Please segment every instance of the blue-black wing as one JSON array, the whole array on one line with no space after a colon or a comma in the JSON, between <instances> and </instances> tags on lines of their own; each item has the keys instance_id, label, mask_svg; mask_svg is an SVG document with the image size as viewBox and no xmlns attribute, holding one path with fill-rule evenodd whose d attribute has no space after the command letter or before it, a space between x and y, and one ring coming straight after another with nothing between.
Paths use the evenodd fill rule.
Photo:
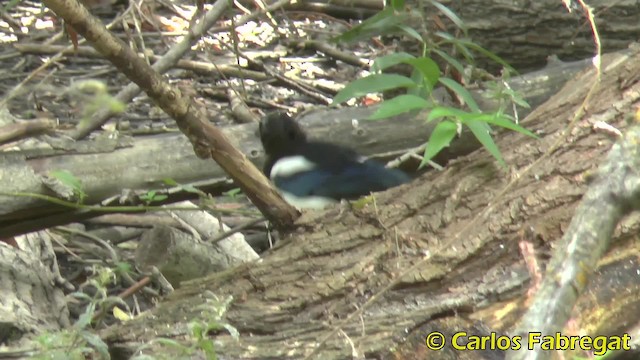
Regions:
<instances>
[{"instance_id":1,"label":"blue-black wing","mask_svg":"<svg viewBox=\"0 0 640 360\"><path fill-rule=\"evenodd\" d=\"M400 185L409 181L409 176L399 170L386 168L381 164L372 160L361 162L353 160L342 162L339 167L327 168L318 167L285 177L277 177L273 179L275 185L283 191L299 197L312 196L318 196L336 200L345 199L353 199Z\"/></svg>"}]
</instances>

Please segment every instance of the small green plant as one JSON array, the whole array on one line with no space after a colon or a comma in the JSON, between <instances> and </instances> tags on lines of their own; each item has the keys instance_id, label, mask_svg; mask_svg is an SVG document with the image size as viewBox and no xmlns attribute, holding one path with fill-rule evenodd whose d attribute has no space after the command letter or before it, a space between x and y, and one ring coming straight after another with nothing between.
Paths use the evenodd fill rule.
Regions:
<instances>
[{"instance_id":1,"label":"small green plant","mask_svg":"<svg viewBox=\"0 0 640 360\"><path fill-rule=\"evenodd\" d=\"M240 195L242 194L242 190L239 188L234 188L232 189L222 193L224 194L222 195L230 197L231 199L235 199Z\"/></svg>"},{"instance_id":2,"label":"small green plant","mask_svg":"<svg viewBox=\"0 0 640 360\"><path fill-rule=\"evenodd\" d=\"M189 333L191 337L188 341L190 345L185 345L172 339L160 338L154 339L137 349L138 355L132 358L132 360L140 360L155 359L149 355L141 354L143 350L151 348L156 345L168 347L175 350L183 356L191 358L198 351L203 352L207 360L218 360L215 350L215 345L212 339L208 338L209 332L216 331L225 330L236 340L240 337L236 328L229 324L223 321L224 316L234 297L221 298L210 292L206 292L204 303L195 308L201 312L198 315L197 320L193 320L188 323Z\"/></svg>"},{"instance_id":3,"label":"small green plant","mask_svg":"<svg viewBox=\"0 0 640 360\"><path fill-rule=\"evenodd\" d=\"M126 109L126 104L116 98L109 93L107 86L103 81L90 79L76 82L69 89L70 94L84 103L81 124L90 121L90 117L99 110L105 109L114 114L118 114L124 112Z\"/></svg>"},{"instance_id":4,"label":"small green plant","mask_svg":"<svg viewBox=\"0 0 640 360\"><path fill-rule=\"evenodd\" d=\"M54 170L49 172L49 176L57 180L64 186L71 190L74 198L77 200L77 203L83 203L86 198L87 194L83 190L82 186L82 182L70 172L66 170Z\"/></svg>"},{"instance_id":5,"label":"small green plant","mask_svg":"<svg viewBox=\"0 0 640 360\"><path fill-rule=\"evenodd\" d=\"M158 194L156 190L151 190L146 193L139 196L140 199L147 205L149 205L155 202L159 202L167 199L169 197L166 195L162 194Z\"/></svg>"},{"instance_id":6,"label":"small green plant","mask_svg":"<svg viewBox=\"0 0 640 360\"><path fill-rule=\"evenodd\" d=\"M30 358L37 360L55 360L59 359L78 360L84 360L91 357L91 355L98 355L97 359L110 359L107 345L94 333L88 330L67 329L57 333L45 333L38 337L37 341L40 347L38 354Z\"/></svg>"},{"instance_id":7,"label":"small green plant","mask_svg":"<svg viewBox=\"0 0 640 360\"><path fill-rule=\"evenodd\" d=\"M107 344L96 334L91 329L91 325L96 317L98 308L105 308L117 304L128 307L119 297L107 296L107 286L114 283L117 278L116 274L120 271L125 271L126 267L120 265L117 269L111 269L97 266L93 268L93 275L86 281L85 286L92 286L95 290L95 294L90 296L80 291L72 293L71 296L87 303L85 310L71 327L55 333L44 333L36 339L41 349L32 359L74 359L83 360L93 355L100 359L110 359Z\"/></svg>"},{"instance_id":8,"label":"small green plant","mask_svg":"<svg viewBox=\"0 0 640 360\"><path fill-rule=\"evenodd\" d=\"M464 74L464 67L463 63L444 52L441 47L448 45L452 47L468 62L473 62L475 51L503 65L508 75L512 69L501 58L465 38L459 39L445 32L436 32L432 35L438 41L427 41L416 30L405 25L403 20L410 15L404 8L404 0L393 0L384 10L337 38L338 41L351 41L376 34L401 32L422 43L422 56L416 56L402 52L395 53L377 58L371 68L372 74L352 82L339 92L333 99L335 104L372 93L396 89L407 89L406 93L382 102L376 112L370 116L368 120L376 120L394 116L411 111L426 110L431 111L425 121L438 121L426 145L420 168L451 142L461 130L461 126L466 126L479 141L502 166L506 165L501 154L491 135L491 124L534 137L538 137L517 124L511 116L505 113L507 100L516 105L528 107L525 101L512 90L494 85L493 96L501 99L499 109L490 113L483 112L470 93L457 81L446 75L431 57L432 54L440 57L460 74ZM438 84L445 87L463 102L464 110L439 104L431 94ZM466 35L466 29L463 22L454 12L435 0L428 0L434 6L449 19ZM410 77L396 74L382 73L385 69L398 64L408 64L413 70Z\"/></svg>"}]
</instances>

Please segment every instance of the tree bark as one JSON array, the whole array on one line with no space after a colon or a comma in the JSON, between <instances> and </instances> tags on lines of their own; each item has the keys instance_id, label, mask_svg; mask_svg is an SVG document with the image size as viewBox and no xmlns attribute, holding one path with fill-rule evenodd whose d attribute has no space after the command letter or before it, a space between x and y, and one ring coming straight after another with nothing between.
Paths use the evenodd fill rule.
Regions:
<instances>
[{"instance_id":1,"label":"tree bark","mask_svg":"<svg viewBox=\"0 0 640 360\"><path fill-rule=\"evenodd\" d=\"M10 247L4 242L0 241L0 302L0 343L11 343L25 336L48 331L57 331L70 325L69 314L64 294L61 288L57 286L61 278L52 245L50 235L46 232L38 232L15 238L16 247Z\"/></svg>"},{"instance_id":2,"label":"tree bark","mask_svg":"<svg viewBox=\"0 0 640 360\"><path fill-rule=\"evenodd\" d=\"M500 56L520 72L524 73L544 67L550 56L556 56L563 61L570 61L591 57L595 54L595 46L591 29L581 8L576 4L570 12L564 7L562 1L550 0L529 1L525 0L443 0L439 2L453 11L463 21L471 41ZM629 0L613 1L603 0L595 0L587 2L594 12L604 52L611 52L624 49L637 40L637 35L640 31L640 25L637 20L640 15L640 9L635 1ZM384 2L375 0L361 0L357 1L345 0L310 0L302 3L291 3L284 8L294 10L314 10L328 13L333 16L363 19L372 16L383 8ZM441 12L426 1L420 0L409 0L406 7L414 12L407 24L431 41L433 33L443 30L441 24L452 34L459 33L459 29ZM479 66L495 71L499 69L497 64L489 59L480 56L476 59ZM410 47L423 46L410 38L408 43ZM248 7L253 5L247 1ZM274 3L270 0L266 3Z\"/></svg>"},{"instance_id":3,"label":"tree bark","mask_svg":"<svg viewBox=\"0 0 640 360\"><path fill-rule=\"evenodd\" d=\"M209 290L220 296L231 295L235 298L225 319L241 332L237 341L224 333L212 334L219 355L233 359L299 359L312 355L321 359L374 358L425 358L436 359L470 358L481 359L505 355L486 352L429 351L424 344L426 334L435 330L448 334L463 330L475 335L512 332L527 306L529 280L540 268L527 268L525 260L535 259L543 269L557 239L561 237L588 185L588 178L615 141L614 136L593 126L603 120L623 131L628 125L626 116L640 100L640 65L635 54L610 55L603 58L605 72L599 87L588 106L588 114L578 119L573 128L566 126L585 97L595 77L593 69L584 72L568 83L557 95L530 114L523 125L543 137L538 141L510 131L496 139L510 169L501 169L485 151L478 151L453 161L443 173L430 172L410 184L376 195L376 201L353 211L335 208L322 212L306 212L297 223L298 231L289 234L261 262L237 268L233 274L215 275L189 283L168 297L152 315L104 331L115 355L130 354L135 346L157 337L185 338L188 330L184 322L198 317L198 304L203 303L202 293ZM582 334L620 334L639 322L637 312L623 311L640 307L640 285L637 280L640 247L635 239L640 226L637 214L627 217L614 234L614 247L601 263L575 308L567 332ZM552 155L523 172L559 140L561 145ZM520 250L525 243L533 246L532 254Z\"/></svg>"},{"instance_id":4,"label":"tree bark","mask_svg":"<svg viewBox=\"0 0 640 360\"><path fill-rule=\"evenodd\" d=\"M563 5L562 1L547 0L537 1L515 0L502 0L482 1L474 0L456 1L449 0L441 2L448 6L462 18L469 30L469 35L473 41L500 56L517 69L524 72L543 67L549 56L554 55L564 61L570 61L595 56L595 45L590 26L582 9L576 4L570 13ZM605 0L596 0L587 2L596 16L595 21L599 31L604 53L623 49L636 40L640 29L640 25L637 20L640 15L640 9L635 1L627 0L613 2ZM489 62L482 61L486 66L491 66Z\"/></svg>"}]
</instances>

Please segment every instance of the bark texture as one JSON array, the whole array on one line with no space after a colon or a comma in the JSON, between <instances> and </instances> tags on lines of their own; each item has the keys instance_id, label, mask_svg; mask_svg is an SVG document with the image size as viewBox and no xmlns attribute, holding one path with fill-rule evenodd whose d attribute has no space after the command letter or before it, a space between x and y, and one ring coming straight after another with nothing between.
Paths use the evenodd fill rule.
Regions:
<instances>
[{"instance_id":1,"label":"bark texture","mask_svg":"<svg viewBox=\"0 0 640 360\"><path fill-rule=\"evenodd\" d=\"M555 56L564 61L568 61L592 57L595 53L595 45L591 28L581 7L574 1L570 12L565 8L562 1L548 0L535 1L525 0L465 0L461 1L445 0L440 2L453 10L463 21L468 30L469 37L476 43L502 57L517 70L524 72L542 68L546 63L549 56ZM587 3L592 7L604 51L609 52L623 49L638 40L640 25L637 20L640 15L640 9L636 1L626 0L612 2L605 0L594 0ZM435 32L439 23L435 18L436 13L452 34L457 31L451 22L434 8L428 5L426 1L417 0L408 2L416 12L416 18L409 24L427 34ZM479 59L479 64L484 67L495 68L496 64L484 59Z\"/></svg>"},{"instance_id":2,"label":"bark texture","mask_svg":"<svg viewBox=\"0 0 640 360\"><path fill-rule=\"evenodd\" d=\"M460 353L447 349L429 353L424 344L424 336L435 330L448 334L463 330L480 335L494 331L501 335L514 329L529 301L527 290L531 276L542 270L555 241L561 237L589 183L588 179L610 148L616 137L593 126L603 120L623 131L640 98L640 65L637 53L605 56L603 80L588 106L588 112L568 130L567 125L596 77L590 68L568 83L556 96L530 114L523 125L542 137L538 141L513 132L501 134L497 141L510 168L499 168L485 150L454 160L443 173L430 172L408 185L380 194L363 208L347 211L338 208L305 214L298 222L298 230L290 234L260 262L186 284L150 315L104 332L115 354L129 354L135 346L157 337L189 338L185 320L196 318L209 290L220 296L232 295L234 299L226 319L241 332L238 342L224 333L214 334L219 354L232 359L299 359L310 355L321 359L374 358L494 358L502 355L485 352ZM566 331L579 334L620 334L636 324L640 317L622 311L640 307L637 274L640 247L636 238L640 223L637 214L627 217L615 232L614 248L604 258L574 310L571 325ZM525 173L521 173L557 141L562 141L559 149ZM529 271L524 260L534 258L541 266ZM531 244L533 253L522 252L522 244Z\"/></svg>"},{"instance_id":3,"label":"bark texture","mask_svg":"<svg viewBox=\"0 0 640 360\"><path fill-rule=\"evenodd\" d=\"M64 294L59 285L60 276L56 259L51 242L51 238L49 232L37 232L15 238L15 248L0 240L0 308L0 343L9 343L17 340L26 335L48 331L55 331L70 325L69 314Z\"/></svg>"}]
</instances>

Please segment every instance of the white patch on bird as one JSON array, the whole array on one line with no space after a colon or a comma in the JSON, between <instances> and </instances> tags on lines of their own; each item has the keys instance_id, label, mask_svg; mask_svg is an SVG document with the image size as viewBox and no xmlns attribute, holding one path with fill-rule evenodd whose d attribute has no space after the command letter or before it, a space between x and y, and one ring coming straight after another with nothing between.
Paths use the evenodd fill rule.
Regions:
<instances>
[{"instance_id":1,"label":"white patch on bird","mask_svg":"<svg viewBox=\"0 0 640 360\"><path fill-rule=\"evenodd\" d=\"M282 191L281 190L282 198L290 204L299 209L314 209L319 210L324 208L330 205L337 203L334 199L317 196L311 196L299 197L295 195Z\"/></svg>"},{"instance_id":2,"label":"white patch on bird","mask_svg":"<svg viewBox=\"0 0 640 360\"><path fill-rule=\"evenodd\" d=\"M277 177L285 178L296 174L311 170L317 167L318 165L308 160L303 156L297 155L299 156L284 157L276 161L274 165L271 170L270 177L272 181Z\"/></svg>"}]
</instances>

